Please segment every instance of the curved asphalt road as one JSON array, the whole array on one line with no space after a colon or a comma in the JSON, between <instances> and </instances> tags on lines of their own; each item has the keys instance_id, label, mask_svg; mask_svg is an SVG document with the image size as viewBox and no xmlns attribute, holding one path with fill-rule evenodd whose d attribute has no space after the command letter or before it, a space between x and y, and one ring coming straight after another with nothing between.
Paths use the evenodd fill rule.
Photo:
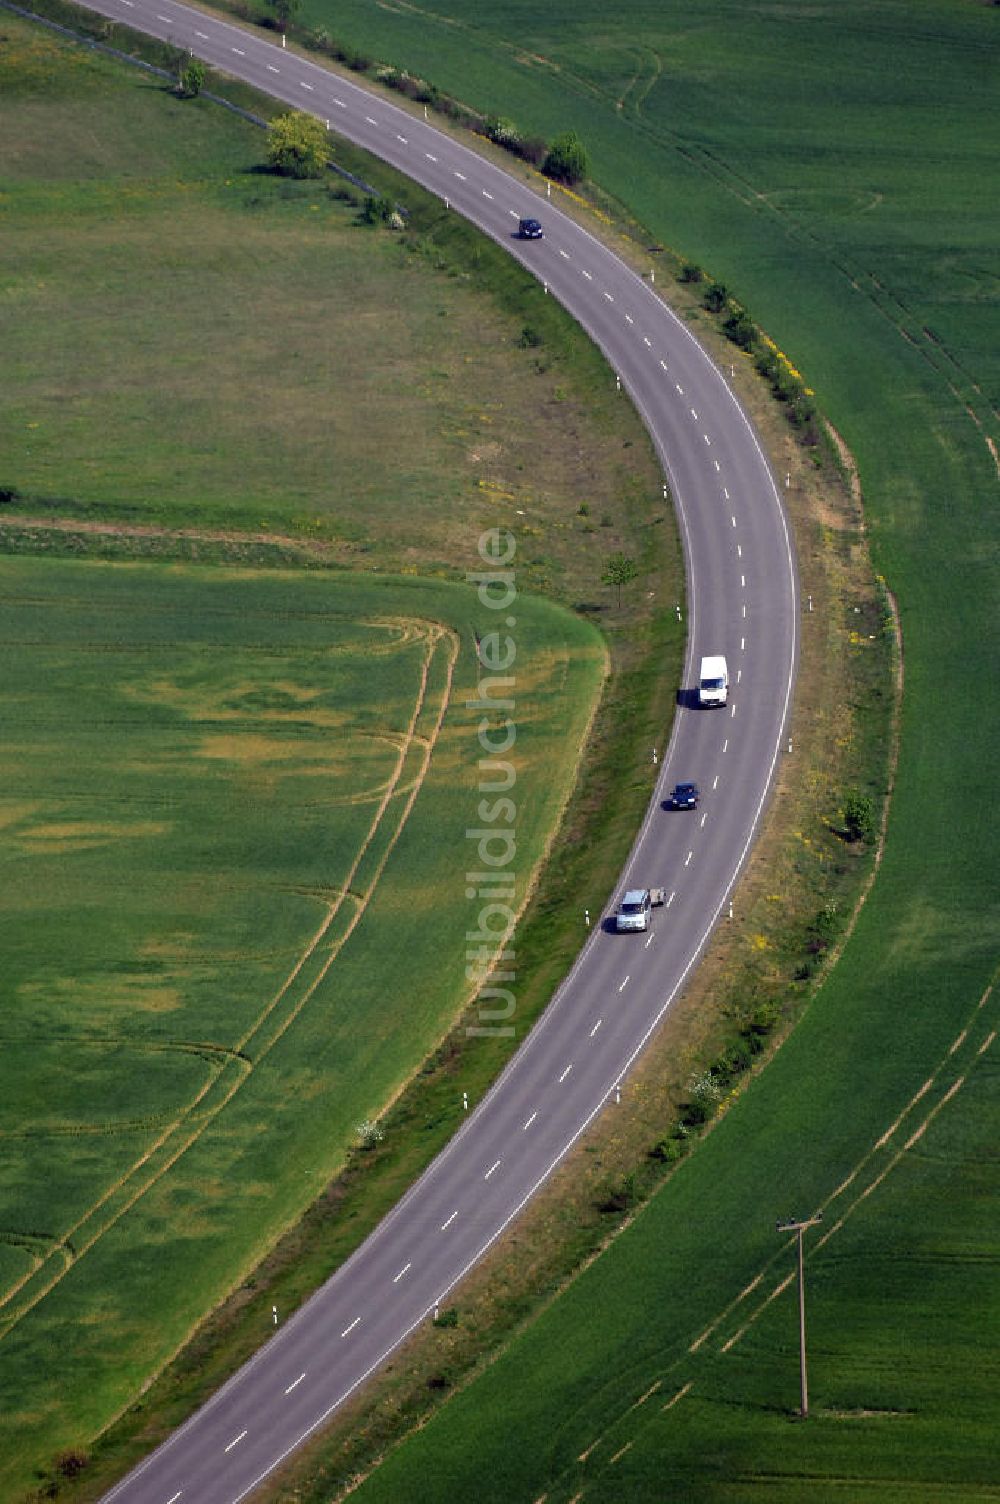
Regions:
<instances>
[{"instance_id":1,"label":"curved asphalt road","mask_svg":"<svg viewBox=\"0 0 1000 1504\"><path fill-rule=\"evenodd\" d=\"M106 1497L118 1504L232 1504L244 1498L339 1406L433 1310L504 1229L611 1097L694 966L724 908L753 840L786 732L797 654L798 590L789 535L775 485L757 438L719 371L655 293L583 229L524 185L414 116L254 34L169 0L91 0L92 8L189 49L206 61L326 120L337 130L420 181L528 266L593 336L641 413L657 446L676 503L687 558L689 597L688 687L701 654L724 652L731 668L730 704L723 710L680 708L654 799L623 875L623 887L662 885L669 896L651 935L616 936L596 926L562 989L502 1076L436 1161L353 1257L206 1405ZM699 781L704 798L698 812L666 814L659 803L672 782L685 777ZM523 243L511 238L519 216L541 217L545 240Z\"/></svg>"}]
</instances>

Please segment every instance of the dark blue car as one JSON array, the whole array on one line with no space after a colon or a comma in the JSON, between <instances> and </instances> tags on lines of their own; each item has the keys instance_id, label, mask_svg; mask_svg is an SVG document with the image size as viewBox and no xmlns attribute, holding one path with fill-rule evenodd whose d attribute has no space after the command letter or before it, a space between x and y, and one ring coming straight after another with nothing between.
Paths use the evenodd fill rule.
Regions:
<instances>
[{"instance_id":1,"label":"dark blue car","mask_svg":"<svg viewBox=\"0 0 1000 1504\"><path fill-rule=\"evenodd\" d=\"M700 796L698 786L690 781L676 784L669 798L668 802L671 808L679 810L685 809L689 810L697 808Z\"/></svg>"}]
</instances>

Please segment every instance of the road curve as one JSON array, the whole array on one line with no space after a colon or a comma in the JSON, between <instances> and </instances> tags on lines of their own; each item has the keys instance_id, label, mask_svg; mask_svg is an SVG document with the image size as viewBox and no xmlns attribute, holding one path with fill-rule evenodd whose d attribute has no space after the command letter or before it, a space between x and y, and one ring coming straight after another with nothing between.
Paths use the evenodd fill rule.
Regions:
<instances>
[{"instance_id":1,"label":"road curve","mask_svg":"<svg viewBox=\"0 0 1000 1504\"><path fill-rule=\"evenodd\" d=\"M701 654L725 652L732 679L727 707L703 712L684 702L678 711L655 795L622 875L622 886L663 885L668 899L651 935L616 936L596 924L563 986L505 1071L438 1158L355 1254L208 1403L105 1497L116 1504L233 1504L245 1498L343 1403L446 1296L503 1231L610 1099L694 967L726 905L755 835L785 741L797 658L798 591L792 547L778 492L758 439L722 374L653 290L590 234L526 186L417 117L255 34L169 0L89 0L92 9L189 50L211 64L329 122L331 127L420 182L524 263L593 337L644 419L670 482L686 554L689 622L686 686ZM667 787L680 778L695 778L703 788L701 808L669 815L660 807ZM545 223L545 239L526 243L512 238L518 217L534 214Z\"/></svg>"}]
</instances>

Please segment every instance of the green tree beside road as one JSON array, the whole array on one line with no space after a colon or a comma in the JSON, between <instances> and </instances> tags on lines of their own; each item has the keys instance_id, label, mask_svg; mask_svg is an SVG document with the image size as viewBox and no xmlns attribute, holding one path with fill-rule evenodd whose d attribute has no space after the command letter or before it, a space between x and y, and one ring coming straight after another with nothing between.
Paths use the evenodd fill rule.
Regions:
<instances>
[{"instance_id":1,"label":"green tree beside road","mask_svg":"<svg viewBox=\"0 0 1000 1504\"><path fill-rule=\"evenodd\" d=\"M564 133L555 138L550 145L541 170L545 175L558 181L571 185L575 184L587 176L589 168L587 153L578 135L572 130Z\"/></svg>"},{"instance_id":2,"label":"green tree beside road","mask_svg":"<svg viewBox=\"0 0 1000 1504\"><path fill-rule=\"evenodd\" d=\"M621 603L623 586L634 580L638 574L638 569L634 560L626 556L623 552L619 551L611 556L601 577L602 583L617 587L617 603L620 609Z\"/></svg>"},{"instance_id":3,"label":"green tree beside road","mask_svg":"<svg viewBox=\"0 0 1000 1504\"><path fill-rule=\"evenodd\" d=\"M329 151L325 127L318 119L304 112L291 111L272 120L268 129L267 146L267 160L271 168L281 175L301 179L321 177L329 159Z\"/></svg>"}]
</instances>

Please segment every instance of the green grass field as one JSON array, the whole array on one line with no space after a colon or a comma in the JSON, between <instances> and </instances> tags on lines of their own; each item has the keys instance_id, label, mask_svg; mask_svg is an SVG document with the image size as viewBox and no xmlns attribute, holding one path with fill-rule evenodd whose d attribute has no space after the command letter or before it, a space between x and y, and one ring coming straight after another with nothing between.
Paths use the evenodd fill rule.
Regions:
<instances>
[{"instance_id":1,"label":"green grass field","mask_svg":"<svg viewBox=\"0 0 1000 1504\"><path fill-rule=\"evenodd\" d=\"M0 561L3 655L5 880L3 887L5 994L0 1131L7 1143L2 1176L4 1284L0 1342L7 1489L41 1436L96 1430L309 1201L345 1156L360 1120L377 1115L461 1007L467 991L464 968L466 829L477 821L474 625L486 625L472 593L460 586L362 578L18 559ZM526 700L517 746L519 892L523 892L564 799L605 662L597 632L555 606L519 600L518 685Z\"/></svg>"},{"instance_id":2,"label":"green grass field","mask_svg":"<svg viewBox=\"0 0 1000 1504\"><path fill-rule=\"evenodd\" d=\"M1000 950L992 756L998 699L989 682L995 632L998 209L986 186L996 166L990 72L996 49L994 13L974 3L791 5L628 6L608 24L605 8L582 4L570 14L521 5L373 8L349 1L332 13L315 0L308 14L374 56L402 63L477 106L500 110L531 132L577 127L591 152L595 177L643 220L652 236L721 276L793 360L858 457L875 562L899 601L906 667L902 740L887 852L867 909L836 972L777 1061L611 1252L496 1365L372 1477L360 1496L448 1498L470 1488L487 1498L666 1497L701 1499L844 1497L917 1500L996 1497L996 1369L983 1335L1000 1321L996 1289L995 1000L989 992ZM775 1218L825 1205L830 1222L899 1150L900 1161L810 1259L814 1422L796 1427L797 1379L793 1292L776 1299L725 1354L721 1349L755 1307L748 1297L694 1356L686 1348L776 1255ZM933 1084L883 1147L874 1148L929 1079ZM908 1150L904 1145L961 1076L962 1083ZM792 1268L787 1250L759 1288ZM662 1405L689 1380L691 1392L665 1413ZM661 1387L634 1413L627 1409L657 1380ZM860 1164L862 1179L834 1193Z\"/></svg>"},{"instance_id":3,"label":"green grass field","mask_svg":"<svg viewBox=\"0 0 1000 1504\"><path fill-rule=\"evenodd\" d=\"M3 1051L0 1055L0 1408L0 1494L13 1498L63 1446L87 1443L243 1277L342 1165L360 1119L377 1115L453 1023L464 1001L466 827L477 822L473 631L493 625L467 586L444 579L477 567L480 531L510 522L517 536L518 892L523 896L565 802L608 663L596 629L528 591L593 602L605 553L626 546L658 582L669 545L652 454L591 349L521 276L479 260L459 278L460 226L434 237L436 207L415 199L409 245L364 228L336 185L283 185L258 172L262 135L201 102L187 109L157 83L4 15L0 23L0 114L9 144L0 185L0 297L6 376L0 396L4 548L0 564L4 716ZM292 538L311 569L258 568L268 548L241 534ZM645 685L618 691L658 713L643 653L620 639L614 653ZM123 564L58 557L113 545ZM44 533L47 520L77 519L75 534ZM661 642L645 605L634 618ZM123 528L103 544L87 527Z\"/></svg>"}]
</instances>

